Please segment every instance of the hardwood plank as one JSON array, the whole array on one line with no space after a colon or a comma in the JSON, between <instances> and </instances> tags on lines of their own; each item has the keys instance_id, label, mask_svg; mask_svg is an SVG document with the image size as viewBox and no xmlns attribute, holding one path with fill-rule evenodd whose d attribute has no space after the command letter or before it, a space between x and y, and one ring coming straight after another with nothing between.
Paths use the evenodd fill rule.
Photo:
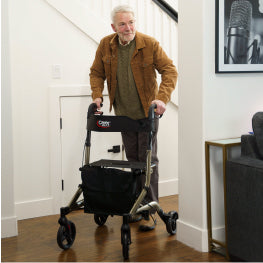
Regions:
<instances>
[{"instance_id":1,"label":"hardwood plank","mask_svg":"<svg viewBox=\"0 0 263 263\"><path fill-rule=\"evenodd\" d=\"M68 218L75 223L77 231L75 242L69 250L64 251L59 248L56 241L59 215L50 216L24 220L18 222L18 226L19 236L2 239L2 252L1 259L5 262L61 262L65 261L70 262L98 262L116 262L123 261L120 237L120 230L122 222L122 217L117 216L109 217L105 225L99 228L95 222L92 214L85 214L81 210L69 214ZM191 248L176 240L176 235L172 236L167 233L165 225L159 217L156 229L152 231L143 233L138 231L139 223L130 224L132 241L129 252L130 257L128 261L147 262L173 262L177 261L184 262L194 261L199 262L208 262L212 261L221 262L227 261L224 257L216 253L201 253ZM165 212L172 210L178 210L178 196L160 197L160 205Z\"/></svg>"}]
</instances>

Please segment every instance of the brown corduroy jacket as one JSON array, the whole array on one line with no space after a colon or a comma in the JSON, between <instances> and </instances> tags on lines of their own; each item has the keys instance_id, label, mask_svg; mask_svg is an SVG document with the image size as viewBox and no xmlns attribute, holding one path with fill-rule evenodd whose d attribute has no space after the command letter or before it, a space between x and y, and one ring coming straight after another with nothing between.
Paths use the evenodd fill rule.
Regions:
<instances>
[{"instance_id":1,"label":"brown corduroy jacket","mask_svg":"<svg viewBox=\"0 0 263 263\"><path fill-rule=\"evenodd\" d=\"M169 102L172 92L176 86L177 78L177 72L176 68L166 54L157 41L153 38L137 31L135 36L136 46L131 61L131 66L138 93L145 112L145 115L148 116L148 110L152 101L156 99L163 101L165 104ZM114 100L117 83L117 59L118 37L116 32L102 39L98 47L94 61L90 71L90 81L93 99L103 97L102 93L104 88L104 81L107 80L107 84L110 101L110 109L111 111ZM157 82L155 68L161 75L162 79L159 88Z\"/></svg>"}]
</instances>

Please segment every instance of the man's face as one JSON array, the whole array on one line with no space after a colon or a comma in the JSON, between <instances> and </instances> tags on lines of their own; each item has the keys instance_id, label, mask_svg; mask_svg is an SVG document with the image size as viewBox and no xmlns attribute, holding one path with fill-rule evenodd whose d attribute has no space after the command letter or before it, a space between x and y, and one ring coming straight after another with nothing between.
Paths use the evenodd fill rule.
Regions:
<instances>
[{"instance_id":1,"label":"man's face","mask_svg":"<svg viewBox=\"0 0 263 263\"><path fill-rule=\"evenodd\" d=\"M115 17L114 24L111 24L112 28L118 35L122 43L122 44L126 44L126 43L131 41L134 39L136 30L135 21L134 17L133 17L132 13L124 12L120 13L117 13Z\"/></svg>"}]
</instances>

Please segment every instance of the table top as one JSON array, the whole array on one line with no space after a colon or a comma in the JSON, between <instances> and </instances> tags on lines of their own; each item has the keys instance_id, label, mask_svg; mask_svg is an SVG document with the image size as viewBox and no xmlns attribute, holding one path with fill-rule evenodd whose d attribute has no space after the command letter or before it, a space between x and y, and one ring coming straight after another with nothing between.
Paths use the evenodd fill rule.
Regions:
<instances>
[{"instance_id":1,"label":"table top","mask_svg":"<svg viewBox=\"0 0 263 263\"><path fill-rule=\"evenodd\" d=\"M234 144L239 145L241 142L241 138L239 137L237 138L230 138L226 139L214 140L209 140L205 142L212 145L214 144L215 145L228 145L232 144L230 145L236 145Z\"/></svg>"}]
</instances>

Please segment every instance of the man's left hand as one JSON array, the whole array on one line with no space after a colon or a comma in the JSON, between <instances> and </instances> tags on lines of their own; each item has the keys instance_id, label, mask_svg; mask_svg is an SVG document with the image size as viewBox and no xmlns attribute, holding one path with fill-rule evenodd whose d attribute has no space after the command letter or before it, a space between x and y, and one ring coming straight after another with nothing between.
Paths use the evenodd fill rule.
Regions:
<instances>
[{"instance_id":1,"label":"man's left hand","mask_svg":"<svg viewBox=\"0 0 263 263\"><path fill-rule=\"evenodd\" d=\"M150 103L152 104L156 104L157 106L156 110L155 111L156 114L158 115L162 115L166 110L166 106L164 102L160 100L155 100Z\"/></svg>"}]
</instances>

